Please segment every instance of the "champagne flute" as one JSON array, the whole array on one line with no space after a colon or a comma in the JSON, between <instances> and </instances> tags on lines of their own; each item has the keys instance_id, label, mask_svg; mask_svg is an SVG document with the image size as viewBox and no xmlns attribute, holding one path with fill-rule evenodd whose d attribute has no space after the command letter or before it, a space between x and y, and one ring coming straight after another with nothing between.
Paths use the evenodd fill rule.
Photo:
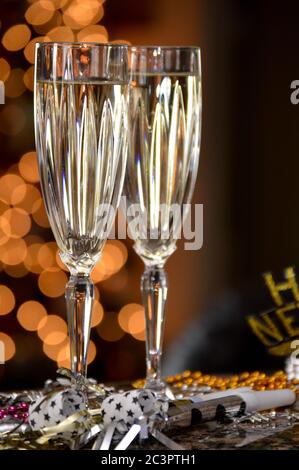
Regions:
<instances>
[{"instance_id":1,"label":"champagne flute","mask_svg":"<svg viewBox=\"0 0 299 470\"><path fill-rule=\"evenodd\" d=\"M141 281L141 289L146 319L146 388L163 393L165 385L161 378L161 360L167 290L167 278L164 268L166 261L176 248L176 242L188 211L184 210L191 201L196 179L199 158L201 127L201 71L200 50L195 47L177 47L141 46L129 48L129 93L130 145L125 182L125 193L131 207L138 207L140 224L136 223L136 211L129 208L127 218L130 235L135 241L134 248L145 264L145 268Z\"/></svg>"},{"instance_id":2,"label":"champagne flute","mask_svg":"<svg viewBox=\"0 0 299 470\"><path fill-rule=\"evenodd\" d=\"M60 255L70 272L70 278L66 288L66 301L70 348L71 368L74 386L83 388L87 370L87 358L94 290L90 275L93 268L99 259L113 222L123 185L128 145L127 132L128 92L127 59L127 46L93 43L39 43L36 48L35 87L35 130L41 185L46 209L52 230L60 251Z\"/></svg>"}]
</instances>

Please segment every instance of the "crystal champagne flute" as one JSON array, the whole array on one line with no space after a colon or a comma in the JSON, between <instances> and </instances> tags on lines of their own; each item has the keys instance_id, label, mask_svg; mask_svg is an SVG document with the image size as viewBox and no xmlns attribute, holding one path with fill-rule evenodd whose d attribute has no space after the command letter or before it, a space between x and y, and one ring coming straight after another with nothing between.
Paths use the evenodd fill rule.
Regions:
<instances>
[{"instance_id":1,"label":"crystal champagne flute","mask_svg":"<svg viewBox=\"0 0 299 470\"><path fill-rule=\"evenodd\" d=\"M130 235L135 241L134 248L145 264L145 268L141 281L141 288L146 318L146 387L162 393L165 386L161 378L161 361L166 299L167 295L167 278L164 267L166 261L176 248L176 242L188 210L183 210L191 201L196 179L199 158L201 127L201 72L200 49L192 47L177 47L141 46L129 48L129 100L130 142L125 183L125 194L131 207L138 207L140 223L136 223L136 211L129 209L127 215Z\"/></svg>"},{"instance_id":2,"label":"crystal champagne flute","mask_svg":"<svg viewBox=\"0 0 299 470\"><path fill-rule=\"evenodd\" d=\"M94 291L90 273L99 259L113 222L123 185L128 145L127 121L128 103L127 46L93 43L40 43L36 48L35 87L35 132L42 192L48 217L63 261L70 271L70 278L66 288L67 315L70 343L71 370L75 386L82 387L86 376L88 347Z\"/></svg>"}]
</instances>

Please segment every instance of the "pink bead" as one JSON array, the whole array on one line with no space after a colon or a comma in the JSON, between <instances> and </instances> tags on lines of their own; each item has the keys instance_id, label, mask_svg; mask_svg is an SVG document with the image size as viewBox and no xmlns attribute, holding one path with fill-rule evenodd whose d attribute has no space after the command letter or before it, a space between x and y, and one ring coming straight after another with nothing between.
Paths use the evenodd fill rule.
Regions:
<instances>
[{"instance_id":1,"label":"pink bead","mask_svg":"<svg viewBox=\"0 0 299 470\"><path fill-rule=\"evenodd\" d=\"M14 414L16 410L16 407L14 406L9 406L8 409L8 413L10 414Z\"/></svg>"},{"instance_id":2,"label":"pink bead","mask_svg":"<svg viewBox=\"0 0 299 470\"><path fill-rule=\"evenodd\" d=\"M16 419L19 419L19 415L20 414L16 413L14 415L13 413L13 417Z\"/></svg>"}]
</instances>

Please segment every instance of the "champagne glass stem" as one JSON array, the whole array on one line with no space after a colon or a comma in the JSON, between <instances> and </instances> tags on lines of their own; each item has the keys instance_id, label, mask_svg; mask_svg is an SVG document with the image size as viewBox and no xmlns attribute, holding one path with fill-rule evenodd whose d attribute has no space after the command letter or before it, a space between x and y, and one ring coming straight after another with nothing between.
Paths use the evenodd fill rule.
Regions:
<instances>
[{"instance_id":1,"label":"champagne glass stem","mask_svg":"<svg viewBox=\"0 0 299 470\"><path fill-rule=\"evenodd\" d=\"M76 273L71 275L69 281L66 286L66 298L68 325L70 344L71 370L74 380L74 385L78 388L84 388L84 381L87 371L87 359L92 309L94 297L94 286L89 275Z\"/></svg>"},{"instance_id":2,"label":"champagne glass stem","mask_svg":"<svg viewBox=\"0 0 299 470\"><path fill-rule=\"evenodd\" d=\"M141 290L145 309L146 327L146 383L145 387L160 392L166 387L161 378L161 361L165 319L165 306L167 295L167 276L162 266L146 266L141 281Z\"/></svg>"}]
</instances>

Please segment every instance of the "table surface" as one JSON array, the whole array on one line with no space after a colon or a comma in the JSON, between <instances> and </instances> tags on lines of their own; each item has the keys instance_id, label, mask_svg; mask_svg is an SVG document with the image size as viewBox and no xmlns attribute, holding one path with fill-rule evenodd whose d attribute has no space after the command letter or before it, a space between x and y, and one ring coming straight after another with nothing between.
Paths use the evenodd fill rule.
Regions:
<instances>
[{"instance_id":1,"label":"table surface","mask_svg":"<svg viewBox=\"0 0 299 470\"><path fill-rule=\"evenodd\" d=\"M285 418L280 418L279 413L276 419L267 424L254 424L247 422L239 423L221 424L214 421L197 425L187 429L168 432L167 436L186 450L213 450L217 449L222 450L238 449L257 450L299 450L299 422L291 423ZM165 449L165 447L153 438L148 441L141 447L146 450L152 450ZM136 444L131 448L140 449Z\"/></svg>"}]
</instances>

